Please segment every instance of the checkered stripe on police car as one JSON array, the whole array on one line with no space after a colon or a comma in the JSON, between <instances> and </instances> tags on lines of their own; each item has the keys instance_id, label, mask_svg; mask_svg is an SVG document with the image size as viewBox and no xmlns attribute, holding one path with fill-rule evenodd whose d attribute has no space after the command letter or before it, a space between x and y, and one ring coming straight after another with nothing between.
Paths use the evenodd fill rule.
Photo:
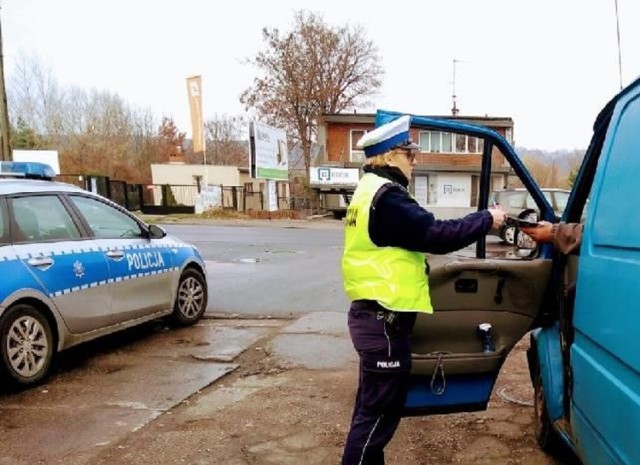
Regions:
<instances>
[{"instance_id":1,"label":"checkered stripe on police car","mask_svg":"<svg viewBox=\"0 0 640 465\"><path fill-rule=\"evenodd\" d=\"M49 294L49 296L53 298L74 292L113 283L115 283L148 276L168 273L169 272L176 272L180 270L179 266L166 269L134 274L126 276L86 284L65 289Z\"/></svg>"},{"instance_id":2,"label":"checkered stripe on police car","mask_svg":"<svg viewBox=\"0 0 640 465\"><path fill-rule=\"evenodd\" d=\"M24 260L41 257L52 256L57 256L97 252L105 252L121 250L135 250L160 248L179 249L193 249L192 245L181 243L173 243L159 247L158 245L144 244L135 244L119 246L89 247L76 247L70 248L67 242L63 247L55 247L59 244L38 244L33 246L38 252L30 252L26 250L27 246L21 246L22 251L19 253L11 253L7 250L0 254L0 261L7 261L19 259ZM47 246L47 250L43 248ZM4 248L9 249L9 247Z\"/></svg>"}]
</instances>

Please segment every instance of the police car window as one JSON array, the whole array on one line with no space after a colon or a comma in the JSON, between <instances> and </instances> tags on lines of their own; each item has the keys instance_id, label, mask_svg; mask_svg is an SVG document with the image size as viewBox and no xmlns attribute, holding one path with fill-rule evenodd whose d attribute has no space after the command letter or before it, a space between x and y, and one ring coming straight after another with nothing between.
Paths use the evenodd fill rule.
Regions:
<instances>
[{"instance_id":1,"label":"police car window","mask_svg":"<svg viewBox=\"0 0 640 465\"><path fill-rule=\"evenodd\" d=\"M84 217L92 230L96 238L108 239L121 238L138 238L142 236L142 231L138 223L132 218L120 211L104 203L94 199L80 196L71 196L71 199Z\"/></svg>"},{"instance_id":2,"label":"police car window","mask_svg":"<svg viewBox=\"0 0 640 465\"><path fill-rule=\"evenodd\" d=\"M13 198L9 200L11 204L16 225L16 236L13 242L33 242L55 240L69 240L81 238L81 234L65 207L57 196L48 195L46 196L32 196Z\"/></svg>"},{"instance_id":3,"label":"police car window","mask_svg":"<svg viewBox=\"0 0 640 465\"><path fill-rule=\"evenodd\" d=\"M5 216L6 214L4 206L4 202L0 201L0 245L5 245L9 243L9 232L8 223Z\"/></svg>"}]
</instances>

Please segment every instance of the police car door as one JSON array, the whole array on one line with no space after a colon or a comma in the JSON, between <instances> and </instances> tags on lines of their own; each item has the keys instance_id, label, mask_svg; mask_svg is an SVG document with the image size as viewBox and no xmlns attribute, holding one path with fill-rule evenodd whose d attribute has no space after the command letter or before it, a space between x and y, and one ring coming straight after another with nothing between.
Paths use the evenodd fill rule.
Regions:
<instances>
[{"instance_id":1,"label":"police car door","mask_svg":"<svg viewBox=\"0 0 640 465\"><path fill-rule=\"evenodd\" d=\"M76 334L87 332L109 325L111 312L108 283L109 275L108 263L94 241L83 235L78 221L65 206L60 197L54 193L45 195L22 195L8 198L9 210L12 218L11 237L15 256L37 280L53 302L69 331ZM25 279L23 287L29 287L29 280L20 273L10 273L16 279ZM15 285L16 291L30 294L37 291L33 289L19 289L21 285Z\"/></svg>"},{"instance_id":2,"label":"police car door","mask_svg":"<svg viewBox=\"0 0 640 465\"><path fill-rule=\"evenodd\" d=\"M132 215L100 199L85 195L69 195L69 199L82 216L108 261L109 265L112 308L112 319L116 324L152 314L165 312L172 307L172 252L165 240L149 239L148 231Z\"/></svg>"}]
</instances>

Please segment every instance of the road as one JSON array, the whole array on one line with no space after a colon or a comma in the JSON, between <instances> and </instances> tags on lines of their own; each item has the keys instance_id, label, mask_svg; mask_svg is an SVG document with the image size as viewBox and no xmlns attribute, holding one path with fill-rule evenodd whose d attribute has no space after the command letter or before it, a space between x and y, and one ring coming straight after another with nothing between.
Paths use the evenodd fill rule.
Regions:
<instances>
[{"instance_id":1,"label":"road","mask_svg":"<svg viewBox=\"0 0 640 465\"><path fill-rule=\"evenodd\" d=\"M340 222L325 222L321 227L309 228L292 227L286 228L245 226L241 227L181 225L163 225L168 232L196 245L204 256L208 266L209 298L208 312L214 314L221 313L251 316L267 315L279 318L297 316L311 312L347 311L348 302L343 292L339 265L342 251L343 234Z\"/></svg>"}]
</instances>

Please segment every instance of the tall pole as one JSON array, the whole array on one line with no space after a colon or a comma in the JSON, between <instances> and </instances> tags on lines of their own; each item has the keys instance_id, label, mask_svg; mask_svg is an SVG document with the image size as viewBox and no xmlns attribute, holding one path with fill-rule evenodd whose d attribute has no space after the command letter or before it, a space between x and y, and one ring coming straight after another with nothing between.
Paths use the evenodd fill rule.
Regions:
<instances>
[{"instance_id":1,"label":"tall pole","mask_svg":"<svg viewBox=\"0 0 640 465\"><path fill-rule=\"evenodd\" d=\"M615 4L616 23L617 29L617 35L618 57L619 69L620 89L624 88L623 87L622 71L621 54L620 31L619 19L618 8L618 1L614 0Z\"/></svg>"},{"instance_id":2,"label":"tall pole","mask_svg":"<svg viewBox=\"0 0 640 465\"><path fill-rule=\"evenodd\" d=\"M6 92L4 76L3 53L3 49L1 27L1 22L0 25L0 127L1 149L0 159L4 161L10 161L12 158L11 153L9 123Z\"/></svg>"}]
</instances>

